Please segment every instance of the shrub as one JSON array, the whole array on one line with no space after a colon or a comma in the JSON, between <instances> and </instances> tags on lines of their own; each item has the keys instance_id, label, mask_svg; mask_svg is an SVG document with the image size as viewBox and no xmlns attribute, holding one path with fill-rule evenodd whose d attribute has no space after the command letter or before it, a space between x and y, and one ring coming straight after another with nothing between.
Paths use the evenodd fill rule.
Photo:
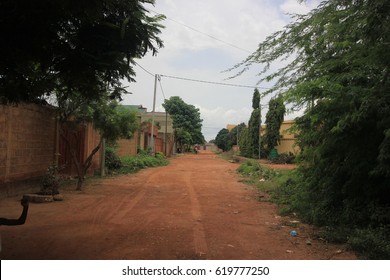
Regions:
<instances>
[{"instance_id":1,"label":"shrub","mask_svg":"<svg viewBox=\"0 0 390 280\"><path fill-rule=\"evenodd\" d=\"M237 170L242 175L251 177L255 178L268 180L276 176L277 172L271 169L262 167L260 165L256 160L248 160L241 164Z\"/></svg>"},{"instance_id":2,"label":"shrub","mask_svg":"<svg viewBox=\"0 0 390 280\"><path fill-rule=\"evenodd\" d=\"M258 177L260 173L260 167L259 163L253 160L248 160L246 161L238 167L237 171L241 174L245 176L256 177Z\"/></svg>"},{"instance_id":3,"label":"shrub","mask_svg":"<svg viewBox=\"0 0 390 280\"><path fill-rule=\"evenodd\" d=\"M352 234L347 243L352 249L362 254L365 258L372 259L379 259L390 260L390 226L385 227L375 228L361 229L355 230Z\"/></svg>"},{"instance_id":4,"label":"shrub","mask_svg":"<svg viewBox=\"0 0 390 280\"><path fill-rule=\"evenodd\" d=\"M141 153L136 156L127 156L122 158L123 167L121 169L121 173L125 173L136 172L140 170L145 168L150 167L164 166L168 164L168 161L162 153L158 153L154 156L147 154Z\"/></svg>"},{"instance_id":5,"label":"shrub","mask_svg":"<svg viewBox=\"0 0 390 280\"><path fill-rule=\"evenodd\" d=\"M48 167L45 176L43 177L41 190L40 190L39 194L44 195L54 195L59 194L59 190L60 180L61 179L58 173L60 169L58 166L53 164Z\"/></svg>"},{"instance_id":6,"label":"shrub","mask_svg":"<svg viewBox=\"0 0 390 280\"><path fill-rule=\"evenodd\" d=\"M105 154L105 163L108 170L116 170L122 167L122 164L121 160L117 154L114 147L106 147Z\"/></svg>"},{"instance_id":7,"label":"shrub","mask_svg":"<svg viewBox=\"0 0 390 280\"><path fill-rule=\"evenodd\" d=\"M291 164L293 163L295 159L295 155L290 152L291 153L283 153L279 154L276 158L271 158L271 162L275 164Z\"/></svg>"}]
</instances>

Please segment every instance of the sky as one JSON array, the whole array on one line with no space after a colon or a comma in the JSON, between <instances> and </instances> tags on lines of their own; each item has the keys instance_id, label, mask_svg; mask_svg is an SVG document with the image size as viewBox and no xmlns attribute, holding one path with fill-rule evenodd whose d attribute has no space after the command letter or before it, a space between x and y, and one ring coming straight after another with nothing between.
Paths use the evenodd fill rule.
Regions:
<instances>
[{"instance_id":1,"label":"sky","mask_svg":"<svg viewBox=\"0 0 390 280\"><path fill-rule=\"evenodd\" d=\"M264 83L257 85L259 68L254 67L239 77L227 80L234 73L225 71L249 56L266 37L279 30L293 20L290 14L305 14L318 5L319 0L308 0L301 4L296 0L192 0L156 0L155 6L149 5L144 6L153 14L163 14L168 18L162 22L165 27L159 37L164 41L164 48L160 49L157 55L153 56L149 53L141 59L136 60L137 64L134 68L136 73L135 82L131 83L123 82L128 86L127 90L132 93L124 96L123 104L130 105L142 105L152 112L153 104L155 73L162 76L157 84L155 108L156 112L163 112L162 102L172 96L179 96L187 103L199 108L203 123L202 131L207 141L214 139L219 131L230 124L248 123L252 109L252 99L254 88L246 87L227 86L214 83L225 83L248 86L258 86L260 92L265 88L270 88L272 84ZM261 103L267 105L271 95L262 99ZM209 83L188 81L180 78L213 82ZM297 114L285 115L285 120L293 119ZM267 108L262 111L264 121Z\"/></svg>"}]
</instances>

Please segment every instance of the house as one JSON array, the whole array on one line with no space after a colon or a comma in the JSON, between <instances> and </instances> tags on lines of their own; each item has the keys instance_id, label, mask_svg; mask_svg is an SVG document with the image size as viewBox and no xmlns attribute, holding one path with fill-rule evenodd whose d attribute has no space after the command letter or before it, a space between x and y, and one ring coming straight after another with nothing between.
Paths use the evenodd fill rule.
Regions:
<instances>
[{"instance_id":1,"label":"house","mask_svg":"<svg viewBox=\"0 0 390 280\"><path fill-rule=\"evenodd\" d=\"M280 141L279 145L275 147L279 154L284 153L290 153L295 154L299 153L299 147L296 146L296 135L291 132L290 130L293 125L294 125L295 121L293 120L287 120L282 122L279 132L280 134ZM261 136L265 136L266 132L266 126L264 123L261 127Z\"/></svg>"},{"instance_id":2,"label":"house","mask_svg":"<svg viewBox=\"0 0 390 280\"><path fill-rule=\"evenodd\" d=\"M276 148L279 154L282 153L289 153L298 154L300 150L298 146L296 144L296 135L290 131L291 127L294 125L295 121L293 120L286 120L288 121L284 121L281 125L280 132L280 143Z\"/></svg>"},{"instance_id":3,"label":"house","mask_svg":"<svg viewBox=\"0 0 390 280\"><path fill-rule=\"evenodd\" d=\"M290 128L294 125L295 121L293 120L286 120L281 124L280 131L280 141L279 145L275 147L277 150L279 154L284 153L291 153L295 154L299 153L300 149L296 145L296 135L290 131ZM260 133L262 137L265 136L266 132L266 125L262 123ZM226 128L230 131L236 126L234 125L228 124ZM238 150L239 148L235 146L232 148Z\"/></svg>"},{"instance_id":4,"label":"house","mask_svg":"<svg viewBox=\"0 0 390 280\"><path fill-rule=\"evenodd\" d=\"M163 153L167 156L171 156L174 150L174 134L172 118L164 112L147 112L147 109L139 105L123 105L123 107L137 112L140 129L137 131L132 139L120 139L118 142L117 152L119 156L133 156L137 154L137 150L140 149L146 150L151 149L152 141L154 144L154 151ZM152 120L154 120L153 133L152 130Z\"/></svg>"},{"instance_id":5,"label":"house","mask_svg":"<svg viewBox=\"0 0 390 280\"><path fill-rule=\"evenodd\" d=\"M170 115L164 112L146 112L141 114L141 119L142 123L152 123L152 120L154 120L155 127L157 127L157 133L155 143L155 152L163 152L167 157L173 154L175 141L174 140L174 136L173 121ZM151 143L150 138L146 140L144 136L144 144L148 143L147 147L150 147Z\"/></svg>"},{"instance_id":6,"label":"house","mask_svg":"<svg viewBox=\"0 0 390 280\"><path fill-rule=\"evenodd\" d=\"M238 125L232 124L227 124L226 130L227 129L230 133L232 129L233 129Z\"/></svg>"}]
</instances>

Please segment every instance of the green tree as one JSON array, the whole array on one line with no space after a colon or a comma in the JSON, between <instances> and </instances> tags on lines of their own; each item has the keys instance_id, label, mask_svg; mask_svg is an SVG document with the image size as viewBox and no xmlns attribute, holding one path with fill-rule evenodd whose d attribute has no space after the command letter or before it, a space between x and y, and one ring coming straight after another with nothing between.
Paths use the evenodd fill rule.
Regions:
<instances>
[{"instance_id":1,"label":"green tree","mask_svg":"<svg viewBox=\"0 0 390 280\"><path fill-rule=\"evenodd\" d=\"M84 99L80 96L79 100L71 99L73 100L58 98L60 102L58 108L60 128L61 126L60 134L67 144L78 175L77 190L81 190L87 170L91 166L93 157L99 150L101 146L103 138L112 143L121 138L130 139L138 128L136 113L118 106L118 102L108 99L91 102L83 102ZM77 132L81 126L88 124L92 123L94 128L100 133L101 139L99 143L83 161L81 160L78 145L83 139L76 139L77 145L72 144L72 138L77 136Z\"/></svg>"},{"instance_id":2,"label":"green tree","mask_svg":"<svg viewBox=\"0 0 390 280\"><path fill-rule=\"evenodd\" d=\"M218 133L215 139L215 144L216 144L218 148L223 149L221 150L226 151L230 150L231 146L229 138L229 130L225 128L222 128Z\"/></svg>"},{"instance_id":3,"label":"green tree","mask_svg":"<svg viewBox=\"0 0 390 280\"><path fill-rule=\"evenodd\" d=\"M176 142L180 150L181 151L185 151L189 150L190 145L194 142L193 141L191 134L189 132L182 128L179 128L175 129L175 136Z\"/></svg>"},{"instance_id":4,"label":"green tree","mask_svg":"<svg viewBox=\"0 0 390 280\"><path fill-rule=\"evenodd\" d=\"M143 57L148 50L152 51L154 55L163 44L158 35L162 27L159 22L165 17L161 16L149 16L144 4L154 4L154 0L117 0L113 1L103 0L84 1L66 0L61 1L39 0L34 1L22 0L1 0L0 5L0 32L2 39L0 46L0 103L33 102L51 95L57 90L65 90L70 94L77 91L85 98L95 100L105 96L108 90L113 98L118 98L126 91L122 86L123 78L134 82L133 59Z\"/></svg>"},{"instance_id":5,"label":"green tree","mask_svg":"<svg viewBox=\"0 0 390 280\"><path fill-rule=\"evenodd\" d=\"M175 134L176 140L180 146L184 142L180 141L180 135L185 135L188 133L190 137L184 136L187 145L202 144L206 141L201 131L202 127L202 119L200 118L200 114L199 109L192 105L185 103L179 96L174 96L164 101L163 106L167 112L171 115L173 122L173 127L175 130Z\"/></svg>"},{"instance_id":6,"label":"green tree","mask_svg":"<svg viewBox=\"0 0 390 280\"><path fill-rule=\"evenodd\" d=\"M257 88L254 91L254 93L252 99L252 108L255 109L259 109L260 103L260 94Z\"/></svg>"},{"instance_id":7,"label":"green tree","mask_svg":"<svg viewBox=\"0 0 390 280\"><path fill-rule=\"evenodd\" d=\"M390 39L390 2L386 0L329 0L321 3L318 8L306 15L297 16L295 21L267 38L252 55L235 67L247 69L253 63L264 65L261 80L275 80L275 86L268 92L280 92L289 89L283 94L288 102L297 109L310 105L303 116L297 119L297 129L299 133L299 143L303 151L301 157L303 161L298 174L296 208L306 220L333 228L343 228L351 244L372 258L390 258L390 220L390 93L389 69L390 61L389 43ZM290 63L274 72L267 72L271 64L289 57L293 57Z\"/></svg>"},{"instance_id":8,"label":"green tree","mask_svg":"<svg viewBox=\"0 0 390 280\"><path fill-rule=\"evenodd\" d=\"M249 135L249 130L247 127L243 127L239 140L240 151L240 155L244 157L252 157L253 153Z\"/></svg>"},{"instance_id":9,"label":"green tree","mask_svg":"<svg viewBox=\"0 0 390 280\"><path fill-rule=\"evenodd\" d=\"M233 128L229 133L229 140L230 146L229 148L230 150L233 145L239 145L239 139L241 136L243 129L246 128L246 124L244 123L240 123L240 124Z\"/></svg>"},{"instance_id":10,"label":"green tree","mask_svg":"<svg viewBox=\"0 0 390 280\"><path fill-rule=\"evenodd\" d=\"M259 108L252 110L252 112L248 123L248 134L251 154L250 157L255 158L259 158L259 136L260 130L259 130L261 118L260 114L261 112Z\"/></svg>"},{"instance_id":11,"label":"green tree","mask_svg":"<svg viewBox=\"0 0 390 280\"><path fill-rule=\"evenodd\" d=\"M265 122L266 126L265 143L267 146L268 151L270 151L276 147L280 142L280 128L282 123L284 119L284 115L286 111L283 100L282 96L277 97L270 100Z\"/></svg>"},{"instance_id":12,"label":"green tree","mask_svg":"<svg viewBox=\"0 0 390 280\"><path fill-rule=\"evenodd\" d=\"M240 142L240 146L241 154L246 157L257 158L259 157L259 134L260 130L259 130L261 119L260 98L260 94L257 88L254 91L252 101L252 106L253 110L250 117L248 124L248 129L243 135L244 139Z\"/></svg>"}]
</instances>

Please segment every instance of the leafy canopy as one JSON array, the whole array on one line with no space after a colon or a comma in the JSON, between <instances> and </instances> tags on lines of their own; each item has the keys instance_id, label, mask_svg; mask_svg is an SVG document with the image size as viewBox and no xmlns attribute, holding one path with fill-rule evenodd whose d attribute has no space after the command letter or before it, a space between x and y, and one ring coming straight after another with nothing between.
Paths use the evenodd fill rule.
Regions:
<instances>
[{"instance_id":1,"label":"leafy canopy","mask_svg":"<svg viewBox=\"0 0 390 280\"><path fill-rule=\"evenodd\" d=\"M135 58L141 58L149 49L154 55L163 44L158 35L161 31L162 26L160 22L164 16L149 17L145 4L154 4L154 0L99 0L85 1L65 0L61 1L41 0L32 1L24 0L2 0L0 4L0 32L2 39L0 46L0 102L4 103L13 102L31 102L51 94L56 90L60 90L69 95L74 92L79 92L84 98L93 100L98 99L109 91L113 98L119 98L125 91L121 83L122 78L132 81L135 74L132 67Z\"/></svg>"},{"instance_id":2,"label":"leafy canopy","mask_svg":"<svg viewBox=\"0 0 390 280\"><path fill-rule=\"evenodd\" d=\"M296 208L306 220L331 228L343 227L351 240L365 240L370 246L363 245L359 248L372 257L389 258L390 248L379 245L378 240L368 239L374 236L380 236L389 242L390 236L390 89L389 75L390 55L389 49L390 35L390 0L329 0L323 2L309 14L296 16L296 20L280 31L273 34L260 44L257 50L244 61L234 67L240 74L253 65L262 65L261 81L275 81L275 86L266 93L280 93L294 109L306 108L305 114L297 120L298 140L302 150L301 158L302 164L298 173L296 187ZM271 67L285 59L289 62L275 71L270 71Z\"/></svg>"},{"instance_id":3,"label":"leafy canopy","mask_svg":"<svg viewBox=\"0 0 390 280\"><path fill-rule=\"evenodd\" d=\"M226 151L230 150L231 146L231 144L229 138L229 130L225 128L222 128L218 133L215 139L215 143L219 149L223 149L221 150Z\"/></svg>"},{"instance_id":4,"label":"leafy canopy","mask_svg":"<svg viewBox=\"0 0 390 280\"><path fill-rule=\"evenodd\" d=\"M282 123L284 119L285 112L286 110L284 105L282 96L278 96L278 97L271 99L269 103L268 110L265 121L266 127L265 142L269 151L275 148L280 142L280 128Z\"/></svg>"},{"instance_id":5,"label":"leafy canopy","mask_svg":"<svg viewBox=\"0 0 390 280\"><path fill-rule=\"evenodd\" d=\"M192 105L185 103L179 96L174 96L164 101L163 106L165 109L171 116L173 120L173 128L177 131L181 130L180 135L185 135L186 144L202 144L205 142L204 137L201 131L203 121L200 117L199 109ZM188 136L189 133L190 139Z\"/></svg>"},{"instance_id":6,"label":"leafy canopy","mask_svg":"<svg viewBox=\"0 0 390 280\"><path fill-rule=\"evenodd\" d=\"M253 92L252 102L252 106L253 110L250 117L247 128L242 123L240 129L241 129L241 133L239 141L240 150L240 154L245 157L254 158L259 158L259 138L261 118L260 94L257 88Z\"/></svg>"}]
</instances>

